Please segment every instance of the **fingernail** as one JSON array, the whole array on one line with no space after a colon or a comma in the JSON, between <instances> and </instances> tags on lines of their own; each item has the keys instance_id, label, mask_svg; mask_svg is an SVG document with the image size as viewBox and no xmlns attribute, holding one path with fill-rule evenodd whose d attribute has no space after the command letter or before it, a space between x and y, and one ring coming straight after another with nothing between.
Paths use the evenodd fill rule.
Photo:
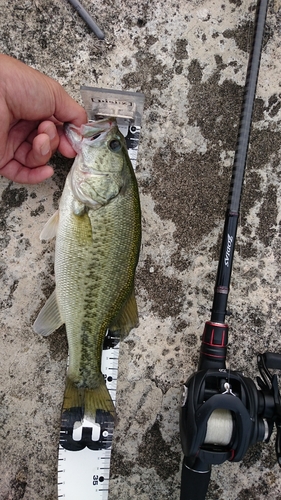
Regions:
<instances>
[{"instance_id":1,"label":"fingernail","mask_svg":"<svg viewBox=\"0 0 281 500\"><path fill-rule=\"evenodd\" d=\"M44 156L50 153L50 147L48 142L46 143L45 143L41 146L40 151L42 155L43 156Z\"/></svg>"},{"instance_id":2,"label":"fingernail","mask_svg":"<svg viewBox=\"0 0 281 500\"><path fill-rule=\"evenodd\" d=\"M51 140L55 139L57 132L55 128L55 131L52 127L50 131L49 130L46 132L49 136L50 140Z\"/></svg>"}]
</instances>

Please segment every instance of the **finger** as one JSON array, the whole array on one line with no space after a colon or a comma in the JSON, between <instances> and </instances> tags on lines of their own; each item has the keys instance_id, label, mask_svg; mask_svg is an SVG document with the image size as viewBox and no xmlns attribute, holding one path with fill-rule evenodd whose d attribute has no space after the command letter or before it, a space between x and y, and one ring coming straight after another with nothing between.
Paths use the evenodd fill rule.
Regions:
<instances>
[{"instance_id":1,"label":"finger","mask_svg":"<svg viewBox=\"0 0 281 500\"><path fill-rule=\"evenodd\" d=\"M25 142L27 137L36 129L37 131L38 121L31 121L21 120L15 123L10 129L6 138L4 155L0 160L0 167L5 165L9 161L13 158L15 153L18 149L21 144Z\"/></svg>"},{"instance_id":2,"label":"finger","mask_svg":"<svg viewBox=\"0 0 281 500\"><path fill-rule=\"evenodd\" d=\"M3 158L6 156L7 143L8 139L8 133L10 125L10 118L8 110L5 101L2 99L0 99L0 113L1 119L0 140L0 168L1 166Z\"/></svg>"},{"instance_id":3,"label":"finger","mask_svg":"<svg viewBox=\"0 0 281 500\"><path fill-rule=\"evenodd\" d=\"M79 126L88 121L86 111L75 100L71 98L63 88L56 81L52 80L53 88L53 92L55 104L55 108L53 114L55 118L63 123L70 122L77 126Z\"/></svg>"},{"instance_id":4,"label":"finger","mask_svg":"<svg viewBox=\"0 0 281 500\"><path fill-rule=\"evenodd\" d=\"M12 160L0 170L0 174L8 179L18 183L25 184L36 184L44 181L52 176L54 172L52 167L48 165L42 165L32 169L25 167L15 160Z\"/></svg>"},{"instance_id":5,"label":"finger","mask_svg":"<svg viewBox=\"0 0 281 500\"><path fill-rule=\"evenodd\" d=\"M48 135L50 140L50 145L52 153L53 153L57 150L60 140L56 125L54 121L52 121L52 116L50 119L40 123L38 127L38 129L34 130L30 133L26 139L26 143L27 141L31 146L36 136L42 133Z\"/></svg>"},{"instance_id":6,"label":"finger","mask_svg":"<svg viewBox=\"0 0 281 500\"><path fill-rule=\"evenodd\" d=\"M53 153L49 136L46 134L40 134L35 137L33 141L32 145L26 141L21 144L17 150L14 155L14 159L21 164L29 168L34 168L43 165L48 162L51 157Z\"/></svg>"},{"instance_id":7,"label":"finger","mask_svg":"<svg viewBox=\"0 0 281 500\"><path fill-rule=\"evenodd\" d=\"M60 140L56 124L49 120L48 121L44 121L39 124L38 129L38 135L43 134L47 134L49 138L50 142L50 146L53 153L57 150Z\"/></svg>"},{"instance_id":8,"label":"finger","mask_svg":"<svg viewBox=\"0 0 281 500\"><path fill-rule=\"evenodd\" d=\"M64 156L68 158L73 158L76 156L76 152L71 145L64 132L64 128L62 125L57 127L57 129L59 136L60 140L58 148L59 152Z\"/></svg>"},{"instance_id":9,"label":"finger","mask_svg":"<svg viewBox=\"0 0 281 500\"><path fill-rule=\"evenodd\" d=\"M58 149L61 154L69 158L72 158L76 156L76 152L72 147L66 137L63 130L63 125L56 121L56 125L52 118L50 120L42 122L38 127L38 131L33 131L28 137L26 141L32 144L38 132L43 133L43 132L48 134L50 138L51 148L53 153Z\"/></svg>"},{"instance_id":10,"label":"finger","mask_svg":"<svg viewBox=\"0 0 281 500\"><path fill-rule=\"evenodd\" d=\"M47 127L47 122L41 122L45 125L39 125L38 130L31 132L25 142L21 144L15 154L15 159L21 163L32 168L43 163L48 162L54 152L58 149L62 155L68 158L74 158L77 154L70 144L63 132L63 126L56 127L52 122L52 126L54 126L56 135L53 135L54 129ZM46 134L36 134L40 130L46 130L48 134L50 141L46 140Z\"/></svg>"}]
</instances>

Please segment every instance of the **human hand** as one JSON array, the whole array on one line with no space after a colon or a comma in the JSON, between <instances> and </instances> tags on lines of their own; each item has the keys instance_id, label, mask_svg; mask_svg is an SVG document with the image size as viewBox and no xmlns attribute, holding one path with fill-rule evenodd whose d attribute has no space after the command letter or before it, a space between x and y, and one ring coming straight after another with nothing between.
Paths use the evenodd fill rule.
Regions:
<instances>
[{"instance_id":1,"label":"human hand","mask_svg":"<svg viewBox=\"0 0 281 500\"><path fill-rule=\"evenodd\" d=\"M64 122L70 122L79 126L87 121L86 111L68 95L58 82L29 67L17 60L0 53L0 174L7 178L16 182L33 184L41 182L49 177L54 173L52 167L46 164L57 149L66 157L71 158L76 154L64 135L62 126Z\"/></svg>"}]
</instances>

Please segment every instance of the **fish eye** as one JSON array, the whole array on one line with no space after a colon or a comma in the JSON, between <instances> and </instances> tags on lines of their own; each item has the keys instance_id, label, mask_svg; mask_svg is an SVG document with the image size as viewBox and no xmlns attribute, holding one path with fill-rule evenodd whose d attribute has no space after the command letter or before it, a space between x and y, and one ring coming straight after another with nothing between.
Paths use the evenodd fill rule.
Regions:
<instances>
[{"instance_id":1,"label":"fish eye","mask_svg":"<svg viewBox=\"0 0 281 500\"><path fill-rule=\"evenodd\" d=\"M114 139L112 140L111 140L109 144L109 148L114 152L119 152L121 149L121 143L118 139Z\"/></svg>"}]
</instances>

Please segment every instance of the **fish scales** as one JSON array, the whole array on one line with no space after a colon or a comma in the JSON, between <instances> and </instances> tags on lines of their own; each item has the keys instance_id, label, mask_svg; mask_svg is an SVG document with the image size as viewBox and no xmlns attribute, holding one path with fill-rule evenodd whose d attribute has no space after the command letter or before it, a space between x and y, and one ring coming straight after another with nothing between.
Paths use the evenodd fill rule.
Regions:
<instances>
[{"instance_id":1,"label":"fish scales","mask_svg":"<svg viewBox=\"0 0 281 500\"><path fill-rule=\"evenodd\" d=\"M125 336L133 326L137 326L137 311L134 296L134 277L139 253L141 233L141 213L136 178L126 150L124 139L114 123L104 134L104 141L94 138L90 147L86 139L87 150L83 152L83 139L79 160L79 155L67 179L60 203L55 254L55 273L56 283L55 300L59 311L60 323L65 322L69 347L69 365L67 375L67 385L63 409L67 411L81 406L88 418L94 419L96 410L100 409L112 413L114 410L101 373L101 361L102 345L107 329L118 330ZM46 328L43 333L41 312L34 325L35 331L45 334L52 333ZM96 199L92 205L86 199L93 192ZM114 150L109 152L108 144L114 146ZM97 121L94 126L102 127ZM121 155L118 143L122 146ZM44 321L44 307L42 313Z\"/></svg>"},{"instance_id":2,"label":"fish scales","mask_svg":"<svg viewBox=\"0 0 281 500\"><path fill-rule=\"evenodd\" d=\"M62 302L62 315L65 319L66 327L70 341L69 346L69 376L82 383L80 369L84 373L87 366L95 366L94 374L100 366L101 346L107 328L118 312L131 291L133 284L134 274L132 270L136 265L137 244L138 238L137 234L139 230L135 223L135 216L132 210L131 192L128 188L125 195L114 199L107 205L97 210L90 210L81 216L74 215L71 208L73 199L72 193L66 190L68 200L65 204L68 210L60 215L59 229L64 232L64 237L58 240L56 252L56 266L55 270L58 293L62 296L69 297L68 290L71 286L71 298ZM73 252L73 234L76 234L76 253ZM67 230L69 234L69 246L67 242ZM99 331L98 337L92 333ZM71 277L68 270L71 266ZM102 272L106 266L106 274ZM79 317L75 311L80 311ZM80 352L77 356L77 348Z\"/></svg>"}]
</instances>

